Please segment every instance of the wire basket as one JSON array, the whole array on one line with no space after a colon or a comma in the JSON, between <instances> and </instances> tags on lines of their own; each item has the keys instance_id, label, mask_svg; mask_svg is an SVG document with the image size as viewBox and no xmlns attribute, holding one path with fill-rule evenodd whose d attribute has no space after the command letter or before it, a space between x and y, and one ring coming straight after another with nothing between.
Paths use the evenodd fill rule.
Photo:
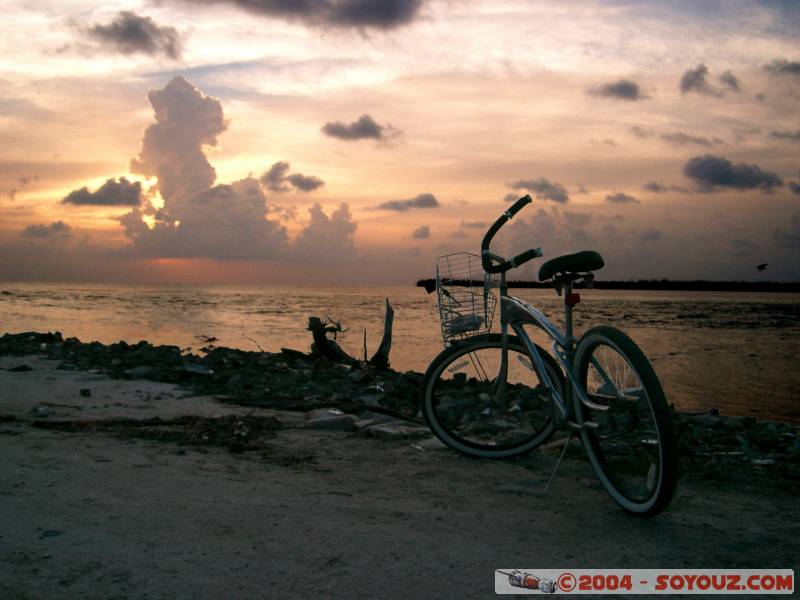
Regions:
<instances>
[{"instance_id":1,"label":"wire basket","mask_svg":"<svg viewBox=\"0 0 800 600\"><path fill-rule=\"evenodd\" d=\"M438 257L436 269L436 284L442 333L445 344L490 332L497 301L490 289L493 280L483 269L480 256L469 253L457 253Z\"/></svg>"}]
</instances>

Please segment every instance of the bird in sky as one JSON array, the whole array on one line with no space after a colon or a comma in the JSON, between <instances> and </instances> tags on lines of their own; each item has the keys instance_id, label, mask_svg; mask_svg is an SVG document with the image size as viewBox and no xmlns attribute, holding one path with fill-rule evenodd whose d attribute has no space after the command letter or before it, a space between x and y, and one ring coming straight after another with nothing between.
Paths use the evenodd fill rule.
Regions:
<instances>
[{"instance_id":1,"label":"bird in sky","mask_svg":"<svg viewBox=\"0 0 800 600\"><path fill-rule=\"evenodd\" d=\"M761 263L763 264L758 264L756 267L758 271L764 271L768 265L768 263Z\"/></svg>"}]
</instances>

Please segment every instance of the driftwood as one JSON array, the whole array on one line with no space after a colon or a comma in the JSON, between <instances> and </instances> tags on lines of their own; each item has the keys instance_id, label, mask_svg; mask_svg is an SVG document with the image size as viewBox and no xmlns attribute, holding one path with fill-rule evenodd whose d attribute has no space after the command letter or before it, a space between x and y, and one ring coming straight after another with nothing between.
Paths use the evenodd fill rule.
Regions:
<instances>
[{"instance_id":1,"label":"driftwood","mask_svg":"<svg viewBox=\"0 0 800 600\"><path fill-rule=\"evenodd\" d=\"M311 349L313 356L353 365L359 364L358 360L352 357L343 350L336 341L337 334L346 331L342 328L341 323L328 317L324 320L318 317L313 316L308 318L308 330L312 332L313 341ZM366 348L366 330L364 334L364 358L366 363L377 368L389 368L389 356L391 347L394 310L387 298L383 337L377 350L370 359L366 360L367 353ZM328 336L332 333L332 338Z\"/></svg>"}]
</instances>

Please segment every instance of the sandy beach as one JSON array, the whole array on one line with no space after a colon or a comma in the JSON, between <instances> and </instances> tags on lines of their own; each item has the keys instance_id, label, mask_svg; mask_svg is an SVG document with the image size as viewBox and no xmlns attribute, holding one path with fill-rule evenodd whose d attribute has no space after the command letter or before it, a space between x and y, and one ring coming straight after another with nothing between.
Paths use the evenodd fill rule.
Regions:
<instances>
[{"instance_id":1,"label":"sandy beach","mask_svg":"<svg viewBox=\"0 0 800 600\"><path fill-rule=\"evenodd\" d=\"M569 453L547 497L541 494L556 457L554 449L536 451L520 460L493 462L465 458L425 435L383 439L358 432L309 429L307 412L233 406L211 397L194 396L176 385L143 380L114 380L101 373L57 370L58 362L38 356L1 356L0 365L0 442L4 458L0 483L0 595L4 598L409 598L493 598L495 568L612 567L752 567L796 568L800 547L796 494L766 469L710 478L686 473L670 508L654 520L635 519L622 512L601 488L578 448ZM216 444L209 421L266 425L258 443L243 451L221 437ZM157 417L165 425L148 429L129 425L132 419L152 422Z\"/></svg>"}]
</instances>

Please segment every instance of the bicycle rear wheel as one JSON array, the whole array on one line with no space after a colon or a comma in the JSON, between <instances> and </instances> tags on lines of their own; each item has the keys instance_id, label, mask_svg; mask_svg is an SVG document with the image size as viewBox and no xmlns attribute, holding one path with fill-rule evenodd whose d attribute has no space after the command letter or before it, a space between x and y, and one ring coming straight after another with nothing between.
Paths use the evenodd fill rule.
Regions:
<instances>
[{"instance_id":1,"label":"bicycle rear wheel","mask_svg":"<svg viewBox=\"0 0 800 600\"><path fill-rule=\"evenodd\" d=\"M506 378L500 376L502 336L498 334L489 334L460 342L446 349L437 356L428 368L422 383L422 411L431 430L448 446L469 455L486 458L504 458L518 455L531 450L546 440L553 433L552 404L549 392L535 371L532 360L520 339L513 335L508 338L508 365ZM550 380L557 391L563 398L563 376L559 366L545 350L537 346Z\"/></svg>"},{"instance_id":2,"label":"bicycle rear wheel","mask_svg":"<svg viewBox=\"0 0 800 600\"><path fill-rule=\"evenodd\" d=\"M600 425L597 429L583 428L581 434L589 459L604 487L625 510L641 516L651 516L666 508L675 490L677 475L676 444L672 422L660 382L645 355L627 335L612 327L602 326L591 329L582 336L576 348L575 365L578 381L592 402L609 407L608 411L590 410L575 397L575 408L578 422L593 421Z\"/></svg>"}]
</instances>

